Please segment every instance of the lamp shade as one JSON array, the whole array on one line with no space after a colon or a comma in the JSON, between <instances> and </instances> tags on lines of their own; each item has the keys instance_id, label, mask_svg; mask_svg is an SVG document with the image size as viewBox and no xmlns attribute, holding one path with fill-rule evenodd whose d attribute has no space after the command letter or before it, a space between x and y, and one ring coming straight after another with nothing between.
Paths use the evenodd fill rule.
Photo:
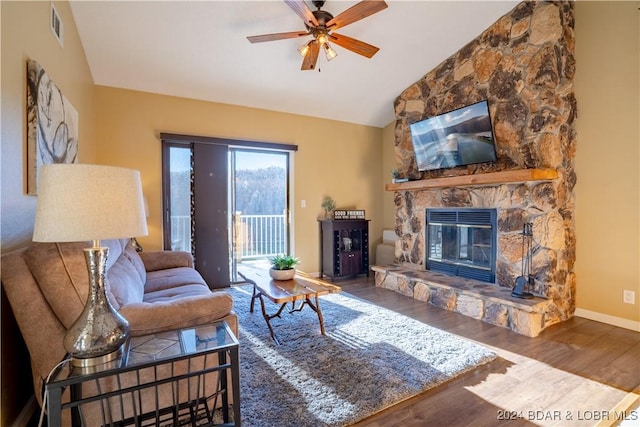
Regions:
<instances>
[{"instance_id":1,"label":"lamp shade","mask_svg":"<svg viewBox=\"0 0 640 427\"><path fill-rule=\"evenodd\" d=\"M83 164L48 164L41 167L39 179L39 185L33 241L40 242L70 242L124 238L148 235L144 202L139 171L119 167Z\"/></svg>"}]
</instances>

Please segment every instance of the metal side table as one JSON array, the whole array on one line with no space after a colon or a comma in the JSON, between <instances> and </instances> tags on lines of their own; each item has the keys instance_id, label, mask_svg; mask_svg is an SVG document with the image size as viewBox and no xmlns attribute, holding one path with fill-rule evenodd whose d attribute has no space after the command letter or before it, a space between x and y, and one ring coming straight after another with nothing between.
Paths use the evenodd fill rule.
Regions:
<instances>
[{"instance_id":1,"label":"metal side table","mask_svg":"<svg viewBox=\"0 0 640 427\"><path fill-rule=\"evenodd\" d=\"M77 368L68 363L57 370L45 387L48 394L47 410L49 426L59 426L70 421L73 426L174 426L187 425L210 426L240 426L239 343L225 321L215 323L132 338L128 341L121 357L109 363L90 368Z\"/></svg>"}]
</instances>

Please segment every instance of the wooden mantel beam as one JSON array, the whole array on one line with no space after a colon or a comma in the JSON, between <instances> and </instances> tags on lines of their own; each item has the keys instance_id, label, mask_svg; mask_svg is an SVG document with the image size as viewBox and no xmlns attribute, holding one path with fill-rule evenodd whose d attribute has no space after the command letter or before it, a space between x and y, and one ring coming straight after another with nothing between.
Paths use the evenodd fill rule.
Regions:
<instances>
[{"instance_id":1,"label":"wooden mantel beam","mask_svg":"<svg viewBox=\"0 0 640 427\"><path fill-rule=\"evenodd\" d=\"M519 182L536 181L545 181L557 179L558 175L557 171L552 169L521 169L469 175L446 177L387 184L385 186L385 191L403 191L420 190L432 188L451 187L478 186Z\"/></svg>"}]
</instances>

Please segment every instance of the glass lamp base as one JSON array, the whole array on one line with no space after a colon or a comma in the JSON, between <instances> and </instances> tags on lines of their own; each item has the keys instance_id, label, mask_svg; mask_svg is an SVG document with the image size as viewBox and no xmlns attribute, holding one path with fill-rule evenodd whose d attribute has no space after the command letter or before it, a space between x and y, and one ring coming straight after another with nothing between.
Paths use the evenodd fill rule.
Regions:
<instances>
[{"instance_id":1,"label":"glass lamp base","mask_svg":"<svg viewBox=\"0 0 640 427\"><path fill-rule=\"evenodd\" d=\"M111 305L106 295L105 268L108 255L108 248L96 245L92 248L84 249L89 273L89 293L85 307L83 311L66 333L63 342L65 348L72 359L72 365L83 367L106 363L118 357L129 335L129 324Z\"/></svg>"}]
</instances>

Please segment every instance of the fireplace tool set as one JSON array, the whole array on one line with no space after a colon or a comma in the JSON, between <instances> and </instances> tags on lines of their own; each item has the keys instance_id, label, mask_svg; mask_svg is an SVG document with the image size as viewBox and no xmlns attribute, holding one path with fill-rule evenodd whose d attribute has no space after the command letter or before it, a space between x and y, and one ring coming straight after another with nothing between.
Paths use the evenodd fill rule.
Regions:
<instances>
[{"instance_id":1,"label":"fireplace tool set","mask_svg":"<svg viewBox=\"0 0 640 427\"><path fill-rule=\"evenodd\" d=\"M528 287L533 288L535 283L534 278L531 274L532 242L533 238L532 223L524 223L522 234L523 237L522 242L522 260L521 275L516 278L515 286L511 294L514 297L526 299L532 298L533 294L524 290Z\"/></svg>"}]
</instances>

